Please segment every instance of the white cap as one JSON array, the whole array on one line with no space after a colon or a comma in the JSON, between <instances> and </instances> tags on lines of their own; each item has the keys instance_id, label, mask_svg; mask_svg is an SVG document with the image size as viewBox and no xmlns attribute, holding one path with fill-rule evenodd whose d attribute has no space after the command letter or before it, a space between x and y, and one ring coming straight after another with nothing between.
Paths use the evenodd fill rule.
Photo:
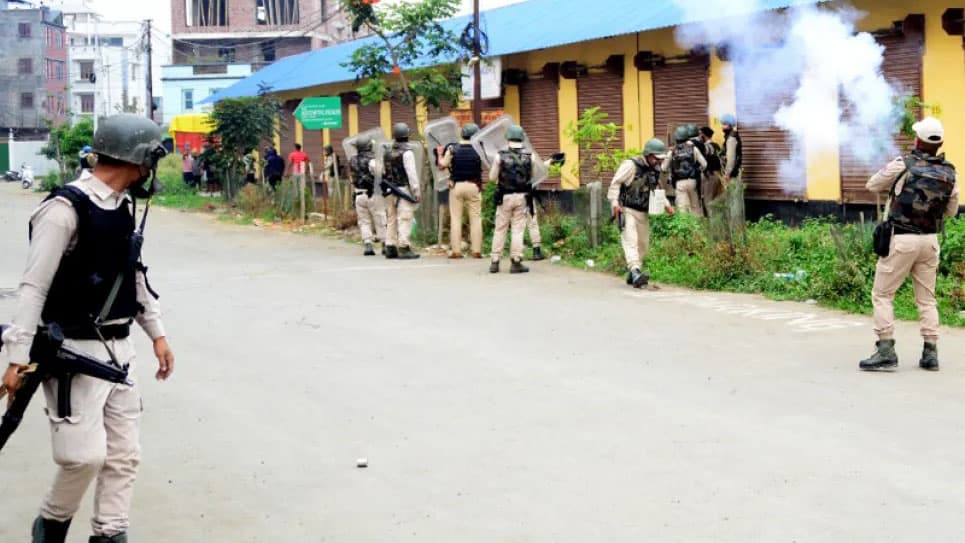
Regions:
<instances>
[{"instance_id":1,"label":"white cap","mask_svg":"<svg viewBox=\"0 0 965 543\"><path fill-rule=\"evenodd\" d=\"M929 116L916 123L912 127L918 139L926 143L939 144L944 142L944 129L942 123L936 118Z\"/></svg>"}]
</instances>

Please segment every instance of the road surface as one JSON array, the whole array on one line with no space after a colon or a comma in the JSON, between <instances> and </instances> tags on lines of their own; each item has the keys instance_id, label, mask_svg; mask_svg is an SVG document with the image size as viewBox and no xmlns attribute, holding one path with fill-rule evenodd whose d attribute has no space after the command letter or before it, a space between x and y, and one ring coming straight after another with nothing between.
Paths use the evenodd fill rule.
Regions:
<instances>
[{"instance_id":1,"label":"road surface","mask_svg":"<svg viewBox=\"0 0 965 543\"><path fill-rule=\"evenodd\" d=\"M944 368L938 375L917 370L920 342L913 322L899 325L900 372L862 375L855 362L871 352L870 320L800 304L771 302L755 297L666 289L656 292L632 292L620 279L539 263L528 276L489 275L485 261L426 258L410 263L362 257L360 247L325 238L223 224L201 215L158 209L149 222L145 257L161 299L178 366L171 382L156 383L148 341L138 333L144 413L142 429L143 458L132 516L132 542L452 542L956 541L965 535L965 332L948 329L940 346ZM0 542L23 541L53 471L42 406L36 401L21 429L0 456ZM26 250L26 219L40 197L0 184L0 314L9 319ZM87 498L68 541L85 542L91 501ZM368 469L355 468L360 456L369 460Z\"/></svg>"}]
</instances>

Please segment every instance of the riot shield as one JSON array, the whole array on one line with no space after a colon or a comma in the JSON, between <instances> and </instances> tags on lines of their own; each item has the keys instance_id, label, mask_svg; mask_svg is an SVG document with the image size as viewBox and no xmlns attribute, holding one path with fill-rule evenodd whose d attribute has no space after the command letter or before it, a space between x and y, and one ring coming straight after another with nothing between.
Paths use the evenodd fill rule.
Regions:
<instances>
[{"instance_id":1,"label":"riot shield","mask_svg":"<svg viewBox=\"0 0 965 543\"><path fill-rule=\"evenodd\" d=\"M459 141L459 126L457 120L449 116L427 122L424 134L430 157L430 167L436 191L443 191L447 189L450 175L448 170L440 170L438 166L438 159L442 158L441 154L437 157L434 151L438 150L442 153L446 147Z\"/></svg>"},{"instance_id":2,"label":"riot shield","mask_svg":"<svg viewBox=\"0 0 965 543\"><path fill-rule=\"evenodd\" d=\"M375 127L345 139L342 142L347 164L359 153L355 145L359 140L366 138L370 139L375 143L374 148L378 149L378 144L389 141L381 127Z\"/></svg>"},{"instance_id":3,"label":"riot shield","mask_svg":"<svg viewBox=\"0 0 965 543\"><path fill-rule=\"evenodd\" d=\"M473 136L471 142L486 167L490 168L497 158L499 151L507 148L509 143L506 137L506 130L516 122L511 115L505 114L488 124ZM534 174L532 185L536 187L549 176L549 168L538 155L535 151L527 135L523 142L523 148L534 155Z\"/></svg>"},{"instance_id":4,"label":"riot shield","mask_svg":"<svg viewBox=\"0 0 965 543\"><path fill-rule=\"evenodd\" d=\"M425 173L425 149L421 142L415 142L411 141L406 143L407 147L413 152L416 164L417 176L420 183ZM379 175L377 177L377 182L381 183L381 176L385 170L384 157L391 148L394 142L390 141L380 141L376 147L376 155L375 159L378 164Z\"/></svg>"}]
</instances>

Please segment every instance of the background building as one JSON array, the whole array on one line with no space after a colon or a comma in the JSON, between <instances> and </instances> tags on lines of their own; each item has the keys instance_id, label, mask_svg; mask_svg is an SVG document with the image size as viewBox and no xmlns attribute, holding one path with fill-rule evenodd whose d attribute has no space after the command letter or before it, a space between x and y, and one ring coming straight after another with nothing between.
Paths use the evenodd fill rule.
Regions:
<instances>
[{"instance_id":1,"label":"background building","mask_svg":"<svg viewBox=\"0 0 965 543\"><path fill-rule=\"evenodd\" d=\"M165 106L162 117L158 117L167 126L175 116L185 113L196 113L210 110L212 104L200 105L201 100L220 90L228 87L252 73L252 64L238 64L212 63L214 64L168 65L162 67L162 83Z\"/></svg>"}]
</instances>

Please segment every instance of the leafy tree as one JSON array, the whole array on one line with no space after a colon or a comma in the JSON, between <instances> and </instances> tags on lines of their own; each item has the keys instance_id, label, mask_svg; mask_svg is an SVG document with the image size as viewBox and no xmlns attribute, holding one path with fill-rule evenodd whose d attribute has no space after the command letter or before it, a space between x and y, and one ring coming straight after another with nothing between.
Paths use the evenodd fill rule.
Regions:
<instances>
[{"instance_id":1,"label":"leafy tree","mask_svg":"<svg viewBox=\"0 0 965 543\"><path fill-rule=\"evenodd\" d=\"M620 145L619 133L624 127L608 121L609 115L600 111L600 107L593 107L585 110L582 115L575 123L571 122L565 130L565 134L571 141L577 145L584 156L592 160L593 170L597 177L602 177L608 172L613 172L617 170L622 162L639 153L635 151L625 151ZM573 175L579 177L580 173L578 163L574 160Z\"/></svg>"},{"instance_id":2,"label":"leafy tree","mask_svg":"<svg viewBox=\"0 0 965 543\"><path fill-rule=\"evenodd\" d=\"M380 0L341 0L351 20L354 34L364 30L378 38L377 42L365 45L356 50L351 59L342 65L356 72L358 81L366 80L358 89L363 104L375 103L397 97L414 107L420 97L430 107L438 108L444 102L457 103L461 95L462 77L460 67L452 60L464 55L465 50L457 36L438 22L454 15L459 5L459 0L417 0L397 2L376 8ZM440 61L437 65L425 68L410 68L428 61Z\"/></svg>"},{"instance_id":3,"label":"leafy tree","mask_svg":"<svg viewBox=\"0 0 965 543\"><path fill-rule=\"evenodd\" d=\"M225 198L229 200L234 198L243 180L243 155L251 150L259 147L264 141L272 139L277 132L276 119L281 109L281 103L269 94L269 89L263 87L258 96L224 99L216 103L210 115L214 128L209 137L210 148L202 158L210 161L221 175Z\"/></svg>"},{"instance_id":4,"label":"leafy tree","mask_svg":"<svg viewBox=\"0 0 965 543\"><path fill-rule=\"evenodd\" d=\"M61 179L67 179L71 173L79 168L79 154L85 145L90 145L93 139L93 124L91 120L85 118L72 125L66 122L57 125L49 124L50 134L47 144L38 153L49 159L57 162L60 170Z\"/></svg>"}]
</instances>

